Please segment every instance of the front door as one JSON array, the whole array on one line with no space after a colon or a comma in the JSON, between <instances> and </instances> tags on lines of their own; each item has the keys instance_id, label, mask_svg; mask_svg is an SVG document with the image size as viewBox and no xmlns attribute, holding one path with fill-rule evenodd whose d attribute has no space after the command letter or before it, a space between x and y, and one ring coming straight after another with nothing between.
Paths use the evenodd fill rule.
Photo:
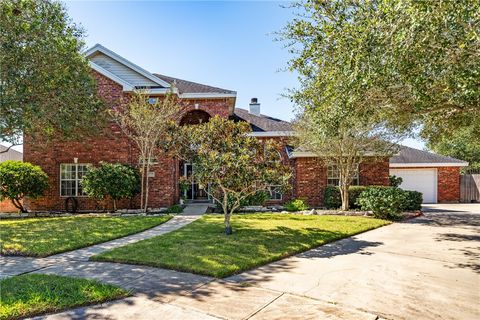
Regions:
<instances>
[{"instance_id":1,"label":"front door","mask_svg":"<svg viewBox=\"0 0 480 320\"><path fill-rule=\"evenodd\" d=\"M184 177L186 177L188 181L191 181L189 188L185 191L184 196L186 200L194 200L203 201L201 200L207 201L210 199L208 195L204 189L200 188L198 183L196 183L192 177L194 173L194 167L192 164L188 163L184 163L183 166L183 173Z\"/></svg>"}]
</instances>

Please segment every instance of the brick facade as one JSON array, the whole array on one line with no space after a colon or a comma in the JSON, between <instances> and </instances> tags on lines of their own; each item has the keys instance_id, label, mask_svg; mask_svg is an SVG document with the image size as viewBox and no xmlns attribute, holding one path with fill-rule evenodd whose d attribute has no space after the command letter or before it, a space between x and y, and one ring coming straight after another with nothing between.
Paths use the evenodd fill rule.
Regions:
<instances>
[{"instance_id":1,"label":"brick facade","mask_svg":"<svg viewBox=\"0 0 480 320\"><path fill-rule=\"evenodd\" d=\"M460 167L437 167L437 201L442 203L449 202L459 202L460 198Z\"/></svg>"},{"instance_id":2,"label":"brick facade","mask_svg":"<svg viewBox=\"0 0 480 320\"><path fill-rule=\"evenodd\" d=\"M294 168L295 177L294 182L294 198L306 198L310 206L319 207L323 206L325 188L327 185L327 167L321 159L311 157L307 158L296 158ZM359 168L359 181L360 185L389 185L389 160L386 158L376 161L370 161L361 164Z\"/></svg>"},{"instance_id":3,"label":"brick facade","mask_svg":"<svg viewBox=\"0 0 480 320\"><path fill-rule=\"evenodd\" d=\"M64 141L58 140L49 142L36 140L28 136L24 136L24 161L38 165L48 174L50 187L42 198L35 200L26 200L26 206L31 210L64 210L66 197L60 197L60 164L65 163L73 163L76 157L79 164L89 164L96 165L101 161L136 165L138 161L137 151L115 124L110 124L101 135L77 141ZM165 157L160 157L151 169L155 177L150 178L149 206L154 208L169 206L179 201L178 185L179 171L179 164L177 160ZM219 116L223 118L228 118L233 102L232 98L220 98L218 99L186 99L182 100L185 107L183 112L187 113L192 110L201 110L206 112L211 116ZM98 94L111 108L120 105L123 101L128 100L128 96L123 91L120 85L95 71L91 71L97 82ZM111 208L111 202L99 201L85 197L77 197L80 210L102 210L106 208ZM139 206L139 196L135 199L121 201L117 204L118 208L134 208Z\"/></svg>"}]
</instances>

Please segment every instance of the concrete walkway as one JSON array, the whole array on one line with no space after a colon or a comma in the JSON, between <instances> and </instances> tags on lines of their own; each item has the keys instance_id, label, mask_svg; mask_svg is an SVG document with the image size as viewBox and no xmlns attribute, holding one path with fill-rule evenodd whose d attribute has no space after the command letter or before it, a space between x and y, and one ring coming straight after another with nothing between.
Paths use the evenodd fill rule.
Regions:
<instances>
[{"instance_id":1,"label":"concrete walkway","mask_svg":"<svg viewBox=\"0 0 480 320\"><path fill-rule=\"evenodd\" d=\"M16 257L10 257L0 256L0 278L12 276L30 272L54 265L61 266L63 263L68 264L73 261L78 262L80 261L87 262L91 256L119 247L157 236L176 230L198 219L204 211L198 208L186 214L177 215L168 221L155 227L139 233L84 248L55 255L44 258Z\"/></svg>"},{"instance_id":2,"label":"concrete walkway","mask_svg":"<svg viewBox=\"0 0 480 320\"><path fill-rule=\"evenodd\" d=\"M214 280L210 278L159 269L113 264L119 273L95 274L95 270L107 270L106 263L83 262L71 267L71 272L63 266L54 266L37 271L95 278L132 289L136 293L133 297L95 306L85 307L41 318L52 319L297 319L479 319L480 283L480 249L478 245L480 238L480 204L465 207L446 206L434 208L423 217L404 223L397 223L314 249L309 251L224 280Z\"/></svg>"}]
</instances>

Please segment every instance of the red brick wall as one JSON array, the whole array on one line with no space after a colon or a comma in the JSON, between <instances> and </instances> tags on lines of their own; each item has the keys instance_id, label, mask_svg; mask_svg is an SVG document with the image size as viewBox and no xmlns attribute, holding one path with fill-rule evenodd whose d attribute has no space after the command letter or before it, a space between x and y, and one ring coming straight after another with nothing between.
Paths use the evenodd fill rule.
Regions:
<instances>
[{"instance_id":1,"label":"red brick wall","mask_svg":"<svg viewBox=\"0 0 480 320\"><path fill-rule=\"evenodd\" d=\"M136 165L138 161L137 151L134 147L115 124L110 124L103 133L98 136L77 141L64 141L58 140L49 142L34 140L29 136L24 136L24 161L39 165L48 174L50 187L42 198L35 200L26 200L27 207L31 210L65 210L65 197L60 197L60 163L74 163L74 158L78 158L78 163L87 163L95 165L102 161ZM152 170L155 176L150 178L149 207L166 207L178 202L178 161L173 159L160 156L157 164L153 165ZM227 118L233 102L230 98L225 99L211 99L181 100L186 105L184 112L198 108L209 113L211 116L218 115L223 118ZM92 70L98 86L98 93L110 107L118 106L124 100L128 99L128 95L124 94L122 87L113 81ZM98 201L84 197L78 197L79 210L100 210L105 207L111 208L111 201ZM117 208L133 208L139 206L139 196L135 199L120 201Z\"/></svg>"},{"instance_id":2,"label":"red brick wall","mask_svg":"<svg viewBox=\"0 0 480 320\"><path fill-rule=\"evenodd\" d=\"M460 167L437 167L437 198L438 202L459 202L460 198Z\"/></svg>"},{"instance_id":3,"label":"red brick wall","mask_svg":"<svg viewBox=\"0 0 480 320\"><path fill-rule=\"evenodd\" d=\"M7 199L0 201L0 213L14 212L18 212L19 210L12 204L11 200Z\"/></svg>"},{"instance_id":4,"label":"red brick wall","mask_svg":"<svg viewBox=\"0 0 480 320\"><path fill-rule=\"evenodd\" d=\"M310 206L319 207L323 205L324 191L327 184L327 169L323 161L318 158L298 158L295 163L294 198L306 198ZM388 158L376 161L366 162L360 165L359 179L361 185L389 185L389 165Z\"/></svg>"}]
</instances>

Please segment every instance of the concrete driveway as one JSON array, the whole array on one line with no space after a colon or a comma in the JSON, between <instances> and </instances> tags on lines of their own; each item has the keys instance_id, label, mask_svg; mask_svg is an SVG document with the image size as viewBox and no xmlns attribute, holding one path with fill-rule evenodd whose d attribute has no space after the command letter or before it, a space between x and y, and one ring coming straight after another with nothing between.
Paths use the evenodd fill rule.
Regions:
<instances>
[{"instance_id":1,"label":"concrete driveway","mask_svg":"<svg viewBox=\"0 0 480 320\"><path fill-rule=\"evenodd\" d=\"M199 281L197 285L180 293L157 281L149 281L148 289L143 294L141 288L134 297L96 306L82 308L47 317L51 319L154 319L158 318L173 319L368 319L480 319L480 205L444 205L427 207L425 216L402 223L397 223L314 249L309 251L224 280Z\"/></svg>"}]
</instances>

